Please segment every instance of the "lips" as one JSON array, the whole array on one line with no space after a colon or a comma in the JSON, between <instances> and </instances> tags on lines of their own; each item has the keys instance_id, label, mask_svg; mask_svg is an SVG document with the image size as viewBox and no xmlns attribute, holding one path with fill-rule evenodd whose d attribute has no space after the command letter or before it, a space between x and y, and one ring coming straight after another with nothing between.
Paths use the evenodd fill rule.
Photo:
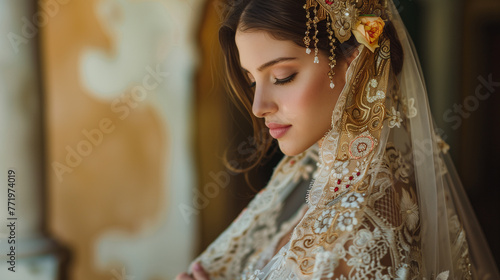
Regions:
<instances>
[{"instance_id":1,"label":"lips","mask_svg":"<svg viewBox=\"0 0 500 280\"><path fill-rule=\"evenodd\" d=\"M291 127L291 125L285 125L274 123L269 123L265 125L269 128L269 130L270 134L273 138L278 139L284 136L286 133Z\"/></svg>"}]
</instances>

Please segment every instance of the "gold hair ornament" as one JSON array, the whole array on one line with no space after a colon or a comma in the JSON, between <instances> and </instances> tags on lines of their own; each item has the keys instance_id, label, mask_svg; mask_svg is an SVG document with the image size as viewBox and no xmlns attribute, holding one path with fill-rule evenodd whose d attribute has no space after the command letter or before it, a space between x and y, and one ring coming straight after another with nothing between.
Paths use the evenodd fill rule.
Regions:
<instances>
[{"instance_id":1,"label":"gold hair ornament","mask_svg":"<svg viewBox=\"0 0 500 280\"><path fill-rule=\"evenodd\" d=\"M311 51L310 47L311 41L314 45L314 63L319 63L318 52L318 23L323 20L326 20L326 26L330 45L329 63L330 69L328 75L331 82L329 87L334 88L333 78L334 74L334 68L336 64L335 51L336 48L334 44L338 39L340 43L347 41L353 33L358 42L365 45L373 52L378 46L378 39L383 30L384 24L383 20L387 20L389 16L387 8L387 0L306 0L306 4L303 6L306 11L306 29L305 36L303 40L306 47L306 53L310 55ZM311 31L311 24L314 28L312 40L310 37ZM313 15L311 15L311 7L313 11Z\"/></svg>"}]
</instances>

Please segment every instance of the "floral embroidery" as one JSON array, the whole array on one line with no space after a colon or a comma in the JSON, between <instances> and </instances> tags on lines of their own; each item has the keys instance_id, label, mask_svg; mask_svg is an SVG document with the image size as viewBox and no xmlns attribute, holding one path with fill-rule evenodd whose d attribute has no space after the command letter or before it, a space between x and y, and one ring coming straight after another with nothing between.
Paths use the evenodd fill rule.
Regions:
<instances>
[{"instance_id":1,"label":"floral embroidery","mask_svg":"<svg viewBox=\"0 0 500 280\"><path fill-rule=\"evenodd\" d=\"M436 133L435 135L437 144L440 150L443 154L446 154L448 151L450 147L441 137L440 135Z\"/></svg>"},{"instance_id":2,"label":"floral embroidery","mask_svg":"<svg viewBox=\"0 0 500 280\"><path fill-rule=\"evenodd\" d=\"M358 161L356 163L356 167L354 169L352 174L353 178L357 178L358 177L361 175L361 170L363 169L363 165Z\"/></svg>"},{"instance_id":3,"label":"floral embroidery","mask_svg":"<svg viewBox=\"0 0 500 280\"><path fill-rule=\"evenodd\" d=\"M402 155L401 152L398 152L398 157L395 165L395 169L394 174L395 178L406 183L408 183L408 179L410 171L410 167Z\"/></svg>"},{"instance_id":4,"label":"floral embroidery","mask_svg":"<svg viewBox=\"0 0 500 280\"><path fill-rule=\"evenodd\" d=\"M371 103L372 103L378 100L382 100L385 99L386 95L384 91L380 90L377 90L374 96L372 96L370 95L371 91L371 88L376 89L377 85L378 87L378 82L376 79L372 79L369 83L367 83L365 91L366 91L366 97L368 102Z\"/></svg>"},{"instance_id":5,"label":"floral embroidery","mask_svg":"<svg viewBox=\"0 0 500 280\"><path fill-rule=\"evenodd\" d=\"M404 280L408 279L409 269L407 264L403 264L396 272L397 278L394 279L396 280Z\"/></svg>"},{"instance_id":6,"label":"floral embroidery","mask_svg":"<svg viewBox=\"0 0 500 280\"><path fill-rule=\"evenodd\" d=\"M334 215L335 215L335 210L333 209L328 209L323 211L321 215L317 219L314 226L315 230L314 229L315 233L319 234L327 231L331 224L332 224Z\"/></svg>"},{"instance_id":7,"label":"floral embroidery","mask_svg":"<svg viewBox=\"0 0 500 280\"><path fill-rule=\"evenodd\" d=\"M374 139L370 136L370 134L366 131L351 141L349 148L349 152L352 158L355 159L359 159L366 156L367 155L373 150L375 143Z\"/></svg>"},{"instance_id":8,"label":"floral embroidery","mask_svg":"<svg viewBox=\"0 0 500 280\"><path fill-rule=\"evenodd\" d=\"M358 269L362 266L364 266L369 265L372 259L372 258L368 252L364 250L360 250L360 249L352 245L349 249L349 253L352 257L348 260L347 264L352 267Z\"/></svg>"},{"instance_id":9,"label":"floral embroidery","mask_svg":"<svg viewBox=\"0 0 500 280\"><path fill-rule=\"evenodd\" d=\"M391 115L389 118L389 127L392 128L396 126L399 128L403 120L401 117L400 112L395 110L395 109L393 106L391 109Z\"/></svg>"},{"instance_id":10,"label":"floral embroidery","mask_svg":"<svg viewBox=\"0 0 500 280\"><path fill-rule=\"evenodd\" d=\"M355 217L355 211L353 211L351 212L347 211L340 215L337 221L338 223L337 228L338 228L343 231L352 231L354 225L357 225L358 223L357 219Z\"/></svg>"},{"instance_id":11,"label":"floral embroidery","mask_svg":"<svg viewBox=\"0 0 500 280\"><path fill-rule=\"evenodd\" d=\"M404 189L402 189L403 192L401 200L401 210L403 219L405 223L409 230L413 231L416 227L418 223L419 219L419 215L418 206L410 196L408 192Z\"/></svg>"},{"instance_id":12,"label":"floral embroidery","mask_svg":"<svg viewBox=\"0 0 500 280\"><path fill-rule=\"evenodd\" d=\"M350 194L349 194L343 198L342 199L341 206L347 208L357 208L361 207L358 205L365 200L364 199L361 194L354 192Z\"/></svg>"},{"instance_id":13,"label":"floral embroidery","mask_svg":"<svg viewBox=\"0 0 500 280\"><path fill-rule=\"evenodd\" d=\"M334 163L332 176L337 179L341 179L344 176L348 174L349 170L347 167L347 166L349 162L348 161L342 162L343 161L338 161Z\"/></svg>"},{"instance_id":14,"label":"floral embroidery","mask_svg":"<svg viewBox=\"0 0 500 280\"><path fill-rule=\"evenodd\" d=\"M346 251L344 247L340 243L336 243L336 244L332 250L332 252L337 259L341 259L345 258L346 254Z\"/></svg>"},{"instance_id":15,"label":"floral embroidery","mask_svg":"<svg viewBox=\"0 0 500 280\"><path fill-rule=\"evenodd\" d=\"M387 163L390 167L392 171L395 178L396 179L405 183L409 183L409 177L411 173L410 170L410 165L400 151L395 149L395 146L389 145L385 155L385 159Z\"/></svg>"},{"instance_id":16,"label":"floral embroidery","mask_svg":"<svg viewBox=\"0 0 500 280\"><path fill-rule=\"evenodd\" d=\"M383 91L379 90L377 91L375 96L369 96L367 91L367 101L370 103L372 103L378 100L384 99L385 97L385 93Z\"/></svg>"},{"instance_id":17,"label":"floral embroidery","mask_svg":"<svg viewBox=\"0 0 500 280\"><path fill-rule=\"evenodd\" d=\"M338 260L335 260L335 256L332 252L326 251L321 246L318 249L319 252L315 254L315 267L314 265L312 280L318 280L326 278L330 278L334 276L334 269L338 264Z\"/></svg>"},{"instance_id":18,"label":"floral embroidery","mask_svg":"<svg viewBox=\"0 0 500 280\"><path fill-rule=\"evenodd\" d=\"M369 243L373 243L374 238L373 233L366 229L360 229L356 234L355 238L353 242L356 246L361 247L366 247Z\"/></svg>"}]
</instances>

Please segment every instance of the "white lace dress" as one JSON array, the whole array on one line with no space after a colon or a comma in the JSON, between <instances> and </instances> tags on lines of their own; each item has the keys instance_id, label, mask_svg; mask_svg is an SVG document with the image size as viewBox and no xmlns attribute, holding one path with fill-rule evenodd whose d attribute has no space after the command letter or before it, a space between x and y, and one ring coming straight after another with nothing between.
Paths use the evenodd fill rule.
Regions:
<instances>
[{"instance_id":1,"label":"white lace dress","mask_svg":"<svg viewBox=\"0 0 500 280\"><path fill-rule=\"evenodd\" d=\"M200 261L204 267L208 268L212 280L223 279L257 279L261 280L282 279L426 279L418 277L420 272L419 221L419 207L414 194L411 189L394 190L394 180L405 181L408 171L401 154L390 146L383 159L374 159L373 165L378 160L382 162L376 171L379 177L374 183L369 197L355 191L346 191L331 201L319 217L311 221L304 221L304 212L309 211L306 197L315 173L319 148L315 145L301 155L293 157L285 157L276 169L270 184L255 197L235 221L193 262ZM336 239L332 244L333 248L325 250L322 246L313 249L314 254L314 264L310 275L306 277L297 272L297 265L293 261L298 252L309 248L308 239L301 236L301 232L294 232L295 236L274 255L280 240L299 224L309 223L317 236L325 235L333 228ZM456 255L456 271L463 271L463 275L469 275L467 244L463 230L457 220L457 225L451 228L450 235L457 241L453 244ZM448 279L447 271L434 275L433 279ZM291 241L295 241L294 252L290 251Z\"/></svg>"}]
</instances>

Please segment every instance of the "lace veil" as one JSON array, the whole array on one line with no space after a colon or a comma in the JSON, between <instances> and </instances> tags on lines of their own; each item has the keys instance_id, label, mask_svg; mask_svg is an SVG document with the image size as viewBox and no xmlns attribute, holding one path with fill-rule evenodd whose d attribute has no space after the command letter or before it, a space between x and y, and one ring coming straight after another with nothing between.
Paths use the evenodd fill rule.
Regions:
<instances>
[{"instance_id":1,"label":"lace veil","mask_svg":"<svg viewBox=\"0 0 500 280\"><path fill-rule=\"evenodd\" d=\"M404 60L401 72L396 76L391 65L391 41L382 33L378 47L375 52L360 44L359 53L346 72L346 84L340 95L332 115L332 128L324 138L321 147L315 145L298 156L286 156L276 168L268 186L260 192L240 215L195 261L200 261L212 279L500 279L497 269L447 150L447 146L437 134L429 108L424 80L415 49L394 4L389 0L388 7L389 15L403 48ZM274 256L274 250L278 239L290 229L294 229L290 241ZM298 188L308 189L306 200L293 204L289 199ZM279 222L285 211L293 213L283 222Z\"/></svg>"}]
</instances>

